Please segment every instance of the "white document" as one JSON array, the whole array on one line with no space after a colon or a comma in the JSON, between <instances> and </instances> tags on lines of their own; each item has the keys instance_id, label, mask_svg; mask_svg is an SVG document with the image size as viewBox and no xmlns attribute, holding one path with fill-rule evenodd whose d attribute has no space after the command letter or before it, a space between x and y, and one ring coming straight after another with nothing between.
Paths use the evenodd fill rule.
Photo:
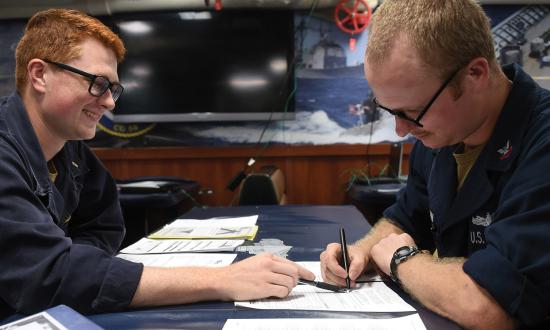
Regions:
<instances>
[{"instance_id":1,"label":"white document","mask_svg":"<svg viewBox=\"0 0 550 330\"><path fill-rule=\"evenodd\" d=\"M237 255L235 254L224 254L202 253L173 253L169 254L144 254L140 255L128 254L119 254L117 257L134 262L144 264L145 266L162 267L182 267L186 266L211 267L218 267L230 265L235 259Z\"/></svg>"},{"instance_id":2,"label":"white document","mask_svg":"<svg viewBox=\"0 0 550 330\"><path fill-rule=\"evenodd\" d=\"M154 239L245 239L252 240L256 235L258 228L256 225L258 215L242 217L219 217L201 220L197 219L176 219L148 237Z\"/></svg>"},{"instance_id":3,"label":"white document","mask_svg":"<svg viewBox=\"0 0 550 330\"><path fill-rule=\"evenodd\" d=\"M368 319L364 318L358 319L302 319L288 318L266 319L228 319L224 325L223 330L362 330L366 329L375 330L405 329L418 330L424 330L426 329L418 314L413 314L407 316L385 319Z\"/></svg>"},{"instance_id":4,"label":"white document","mask_svg":"<svg viewBox=\"0 0 550 330\"><path fill-rule=\"evenodd\" d=\"M59 330L67 330L67 328L60 323L54 318L46 312L41 312L30 316L10 323L2 326L0 326L0 330Z\"/></svg>"},{"instance_id":5,"label":"white document","mask_svg":"<svg viewBox=\"0 0 550 330\"><path fill-rule=\"evenodd\" d=\"M128 254L153 254L170 253L193 252L210 252L233 251L239 246L244 243L244 240L225 240L221 239L215 240L192 240L172 239L156 240L145 238L143 238L120 251L121 253Z\"/></svg>"},{"instance_id":6,"label":"white document","mask_svg":"<svg viewBox=\"0 0 550 330\"><path fill-rule=\"evenodd\" d=\"M233 227L246 227L255 226L257 222L258 215L252 215L254 216L236 217L218 217L207 219L177 219L170 223L165 226L170 227L203 227L207 226L216 227L228 226Z\"/></svg>"},{"instance_id":7,"label":"white document","mask_svg":"<svg viewBox=\"0 0 550 330\"><path fill-rule=\"evenodd\" d=\"M340 311L361 312L402 312L415 311L415 309L404 301L401 297L382 282L370 282L361 284L349 292L341 293L337 293L306 285L297 285L286 298L270 298L253 301L243 302L235 302L235 306L257 309L279 309L302 310Z\"/></svg>"},{"instance_id":8,"label":"white document","mask_svg":"<svg viewBox=\"0 0 550 330\"><path fill-rule=\"evenodd\" d=\"M258 228L257 226L244 227L222 226L218 227L212 226L189 226L185 227L175 226L166 226L150 235L149 238L154 239L229 239L233 238L238 239L242 238L252 240L256 235Z\"/></svg>"},{"instance_id":9,"label":"white document","mask_svg":"<svg viewBox=\"0 0 550 330\"><path fill-rule=\"evenodd\" d=\"M310 271L315 274L317 282L318 281L323 281L322 275L320 267L320 262L318 261L299 261L295 263L299 264ZM379 274L373 273L367 273L369 274L364 274L359 277L356 282L359 283L371 282L376 281L382 281L382 279Z\"/></svg>"}]
</instances>

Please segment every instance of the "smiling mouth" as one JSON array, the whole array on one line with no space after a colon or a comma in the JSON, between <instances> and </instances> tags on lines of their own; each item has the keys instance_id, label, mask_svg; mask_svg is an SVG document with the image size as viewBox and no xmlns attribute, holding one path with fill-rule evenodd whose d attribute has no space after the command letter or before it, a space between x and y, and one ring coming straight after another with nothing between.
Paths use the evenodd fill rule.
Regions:
<instances>
[{"instance_id":1,"label":"smiling mouth","mask_svg":"<svg viewBox=\"0 0 550 330\"><path fill-rule=\"evenodd\" d=\"M101 118L102 115L96 113L88 110L84 109L84 111L83 111L86 116L91 119L97 121Z\"/></svg>"}]
</instances>

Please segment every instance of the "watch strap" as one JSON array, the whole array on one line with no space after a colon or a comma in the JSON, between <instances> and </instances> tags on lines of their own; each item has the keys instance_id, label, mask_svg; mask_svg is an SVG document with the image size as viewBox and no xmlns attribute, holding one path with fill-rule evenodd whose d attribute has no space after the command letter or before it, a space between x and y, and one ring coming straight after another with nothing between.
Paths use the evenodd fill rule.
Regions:
<instances>
[{"instance_id":1,"label":"watch strap","mask_svg":"<svg viewBox=\"0 0 550 330\"><path fill-rule=\"evenodd\" d=\"M397 249L394 253L391 260L390 265L390 278L397 284L401 287L401 283L397 275L397 266L410 258L415 255L420 253L424 253L426 251L420 250L414 246L404 246Z\"/></svg>"}]
</instances>

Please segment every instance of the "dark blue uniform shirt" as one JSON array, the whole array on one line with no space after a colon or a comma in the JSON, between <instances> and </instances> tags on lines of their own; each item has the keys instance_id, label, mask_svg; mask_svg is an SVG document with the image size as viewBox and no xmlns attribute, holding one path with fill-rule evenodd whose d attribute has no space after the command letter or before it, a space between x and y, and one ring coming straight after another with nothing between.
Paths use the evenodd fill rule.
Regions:
<instances>
[{"instance_id":1,"label":"dark blue uniform shirt","mask_svg":"<svg viewBox=\"0 0 550 330\"><path fill-rule=\"evenodd\" d=\"M129 305L138 284L144 266L114 257L124 236L124 225L114 181L99 161L82 141L69 141L53 160L58 173L55 184L51 182L47 164L20 97L16 93L0 100L0 319L14 312L33 313L58 304L68 305L83 313L89 313L121 309Z\"/></svg>"},{"instance_id":2,"label":"dark blue uniform shirt","mask_svg":"<svg viewBox=\"0 0 550 330\"><path fill-rule=\"evenodd\" d=\"M468 175L461 189L457 193L457 180L456 165L453 153L457 146L453 146L432 150L417 142L410 156L410 170L407 185L400 193L397 202L385 211L384 216L395 221L411 234L419 246L424 249L437 250L440 257L468 257L462 269L482 287L487 290L506 311L524 325L540 324L550 312L550 91L541 88L517 66L508 66L503 69L513 85L491 137Z\"/></svg>"}]
</instances>

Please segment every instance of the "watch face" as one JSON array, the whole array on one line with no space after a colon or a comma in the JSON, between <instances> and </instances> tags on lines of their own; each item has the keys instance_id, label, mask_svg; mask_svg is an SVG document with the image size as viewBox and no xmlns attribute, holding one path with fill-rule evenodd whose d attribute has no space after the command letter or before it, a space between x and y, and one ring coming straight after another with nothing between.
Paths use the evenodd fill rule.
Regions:
<instances>
[{"instance_id":1,"label":"watch face","mask_svg":"<svg viewBox=\"0 0 550 330\"><path fill-rule=\"evenodd\" d=\"M414 255L420 252L417 247L413 246L403 246L398 249L394 252L393 256L390 262L390 275L391 279L399 285L401 285L396 273L397 269L397 265L401 263L406 261L409 257Z\"/></svg>"},{"instance_id":2,"label":"watch face","mask_svg":"<svg viewBox=\"0 0 550 330\"><path fill-rule=\"evenodd\" d=\"M414 250L412 247L408 246L404 246L400 248L394 253L395 258L401 258L407 256Z\"/></svg>"}]
</instances>

